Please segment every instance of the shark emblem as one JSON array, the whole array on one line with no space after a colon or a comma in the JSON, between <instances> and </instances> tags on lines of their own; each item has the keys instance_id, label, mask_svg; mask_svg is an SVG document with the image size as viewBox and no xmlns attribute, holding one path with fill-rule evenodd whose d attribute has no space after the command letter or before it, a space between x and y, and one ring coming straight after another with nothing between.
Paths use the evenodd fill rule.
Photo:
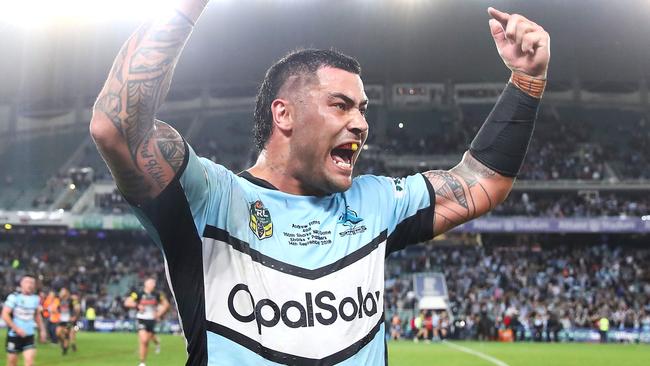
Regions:
<instances>
[{"instance_id":1,"label":"shark emblem","mask_svg":"<svg viewBox=\"0 0 650 366\"><path fill-rule=\"evenodd\" d=\"M363 219L359 217L358 217L357 213L349 208L349 206L346 206L345 212L339 216L338 221L337 223L342 224L346 226L352 227L363 221Z\"/></svg>"}]
</instances>

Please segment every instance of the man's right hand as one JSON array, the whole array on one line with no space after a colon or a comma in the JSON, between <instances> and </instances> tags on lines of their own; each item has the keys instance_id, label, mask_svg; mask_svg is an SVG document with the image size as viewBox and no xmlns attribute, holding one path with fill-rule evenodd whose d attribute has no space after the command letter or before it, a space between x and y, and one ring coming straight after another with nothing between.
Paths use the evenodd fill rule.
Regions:
<instances>
[{"instance_id":1,"label":"man's right hand","mask_svg":"<svg viewBox=\"0 0 650 366\"><path fill-rule=\"evenodd\" d=\"M20 337L25 337L26 335L26 333L22 328L15 326L13 329L16 334Z\"/></svg>"}]
</instances>

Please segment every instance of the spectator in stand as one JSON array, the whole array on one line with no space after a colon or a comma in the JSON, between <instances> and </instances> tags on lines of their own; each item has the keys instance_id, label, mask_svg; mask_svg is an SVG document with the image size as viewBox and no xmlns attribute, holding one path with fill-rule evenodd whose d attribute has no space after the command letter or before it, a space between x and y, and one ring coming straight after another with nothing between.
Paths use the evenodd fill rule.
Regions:
<instances>
[{"instance_id":1,"label":"spectator in stand","mask_svg":"<svg viewBox=\"0 0 650 366\"><path fill-rule=\"evenodd\" d=\"M391 339L396 340L397 340L401 339L402 327L401 320L398 314L396 313L392 315L391 324Z\"/></svg>"}]
</instances>

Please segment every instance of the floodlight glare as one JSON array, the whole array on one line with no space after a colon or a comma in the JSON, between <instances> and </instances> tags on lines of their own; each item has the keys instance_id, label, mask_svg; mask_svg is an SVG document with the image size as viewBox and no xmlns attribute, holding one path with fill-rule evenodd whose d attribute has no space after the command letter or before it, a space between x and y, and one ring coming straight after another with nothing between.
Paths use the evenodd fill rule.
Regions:
<instances>
[{"instance_id":1,"label":"floodlight glare","mask_svg":"<svg viewBox=\"0 0 650 366\"><path fill-rule=\"evenodd\" d=\"M0 0L0 23L12 24L18 26L28 27L48 25L58 23L79 23L98 22L110 20L138 20L145 19L159 13L170 11L178 0L51 0L34 0L28 1Z\"/></svg>"}]
</instances>

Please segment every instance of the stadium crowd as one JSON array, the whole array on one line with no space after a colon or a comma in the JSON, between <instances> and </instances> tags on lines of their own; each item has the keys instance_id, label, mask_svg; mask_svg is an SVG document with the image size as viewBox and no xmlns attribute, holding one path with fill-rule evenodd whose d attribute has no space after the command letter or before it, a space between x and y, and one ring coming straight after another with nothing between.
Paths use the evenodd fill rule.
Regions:
<instances>
[{"instance_id":1,"label":"stadium crowd","mask_svg":"<svg viewBox=\"0 0 650 366\"><path fill-rule=\"evenodd\" d=\"M92 305L98 318L117 319L126 319L130 314L123 305L124 297L137 289L147 276L155 276L164 279L164 268L158 248L153 245L143 245L136 239L127 240L75 239L61 237L57 239L43 239L36 241L16 241L4 245L0 244L0 297L3 299L14 290L21 276L31 274L38 278L40 293L45 294L50 290L58 291L62 287L68 288L72 294L79 296L83 314L88 306ZM119 289L125 279L131 279L131 287ZM140 242L148 242L147 238L141 237ZM160 288L166 288L161 281Z\"/></svg>"},{"instance_id":2,"label":"stadium crowd","mask_svg":"<svg viewBox=\"0 0 650 366\"><path fill-rule=\"evenodd\" d=\"M387 262L386 275L385 310L393 335L424 338L447 337L493 339L500 329L511 328L517 340L527 335L541 341L542 333L577 328L592 328L599 318L607 316L613 329L650 329L650 250L618 245L566 245L553 246L525 245L487 247L474 245L458 246L420 245L392 255ZM151 274L163 278L164 268L158 249L152 244L143 245L144 239L101 239L59 238L55 240L22 241L0 246L0 295L3 299L15 289L16 282L25 272L37 275L42 293L65 286L79 296L83 314L88 306L93 305L98 319L126 319L130 316L122 301L134 288L116 294L110 291L125 278L131 278L135 287ZM411 272L444 272L449 293L449 312L433 312L414 314L416 301L411 284ZM176 312L172 311L166 316L173 318Z\"/></svg>"},{"instance_id":3,"label":"stadium crowd","mask_svg":"<svg viewBox=\"0 0 650 366\"><path fill-rule=\"evenodd\" d=\"M561 329L594 328L597 321L603 317L609 319L612 329L629 329L650 331L650 250L613 245L582 246L566 244L552 247L542 247L538 245L485 248L477 246L451 247L422 246L401 254L394 254L387 267L387 286L385 296L387 314L404 312L405 309L413 309L416 302L411 285L410 273L431 271L444 273L449 291L449 306L454 318L454 336L461 338L495 339L500 329L511 329L516 340L526 336L535 340L554 338ZM413 319L418 316L404 319L401 324L404 334L414 336ZM426 315L433 318L433 324L439 324L438 318L444 318L444 313L433 312Z\"/></svg>"},{"instance_id":4,"label":"stadium crowd","mask_svg":"<svg viewBox=\"0 0 650 366\"><path fill-rule=\"evenodd\" d=\"M618 217L641 217L650 213L650 198L646 195L639 196L621 193L587 194L566 193L538 194L527 192L513 192L505 202L498 206L488 215L495 216L519 216L563 218L568 217L599 217L603 216Z\"/></svg>"}]
</instances>

